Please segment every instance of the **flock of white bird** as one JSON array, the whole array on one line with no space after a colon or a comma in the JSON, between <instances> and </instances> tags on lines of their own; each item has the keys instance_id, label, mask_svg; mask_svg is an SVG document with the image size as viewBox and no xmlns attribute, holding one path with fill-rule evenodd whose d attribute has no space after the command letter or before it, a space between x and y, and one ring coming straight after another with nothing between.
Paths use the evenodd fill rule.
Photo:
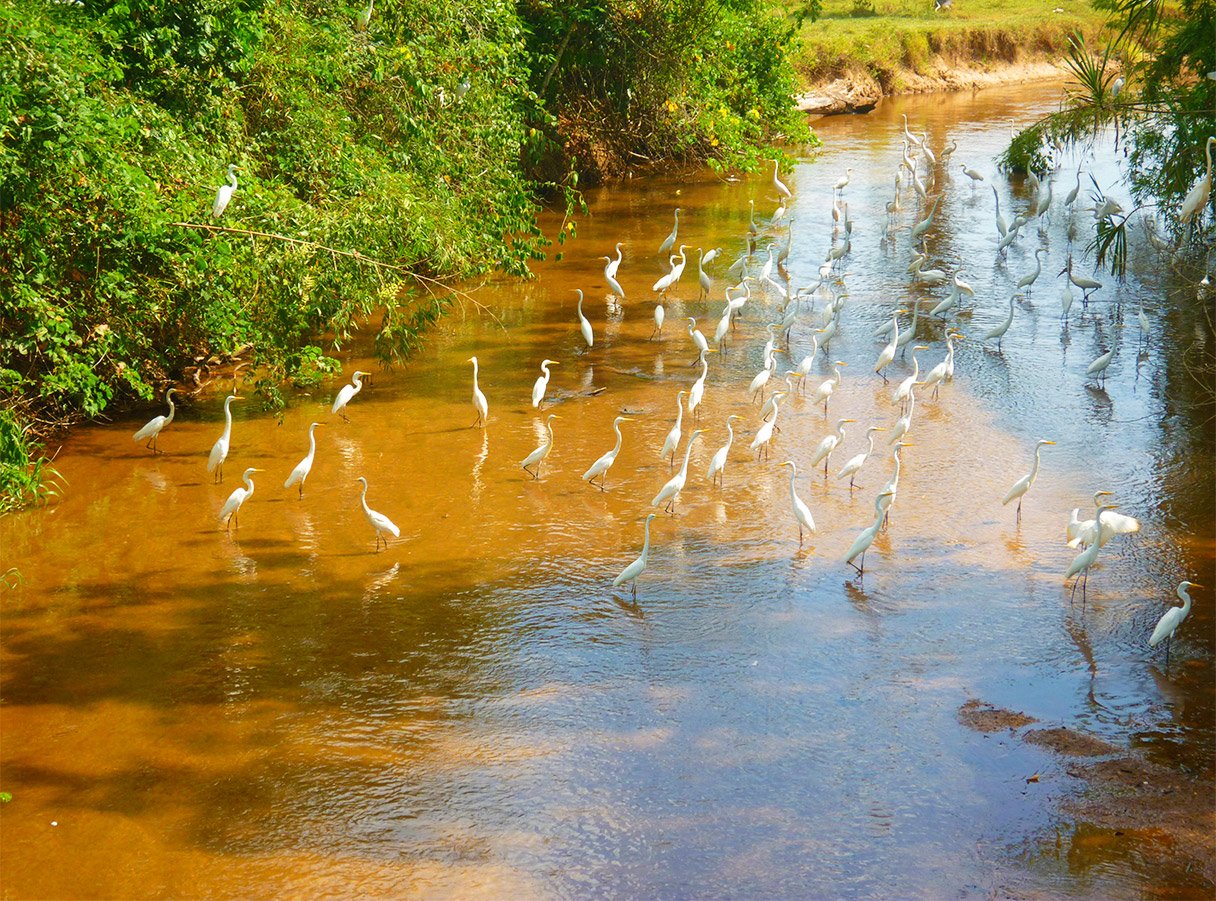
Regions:
<instances>
[{"instance_id":1,"label":"flock of white bird","mask_svg":"<svg viewBox=\"0 0 1216 901\"><path fill-rule=\"evenodd\" d=\"M676 394L676 418L659 452L675 472L649 502L671 514L687 481L692 446L704 433L699 428L688 435L679 469L675 471L685 412L696 417L704 398L709 354L724 352L750 302L776 312L765 328L764 365L746 389L753 402L762 403L749 449L767 459L783 400L798 391L805 396L813 364L838 332L848 296L839 267L850 251L853 225L844 196L852 168L834 184L831 213L834 224L831 245L813 283L792 292L786 265L792 243L792 220L786 217L795 195L779 176L779 162L774 159L771 185L780 205L767 223L757 222L752 200L745 248L726 273L732 277L711 343L691 316L686 329L698 358L700 377ZM902 449L913 426L917 390L937 392L955 376L955 342L965 340L960 332L947 327L943 359L922 375L917 352L931 349L916 342L922 312L919 300L911 311L898 308L874 336L884 342L872 370L887 383L886 369L912 345L913 371L892 392L892 405L899 412L891 426L871 425L866 431L866 449L847 460L836 479L854 481L873 453L876 434L886 432L893 470L875 499L873 521L859 533L842 560L863 575L865 554L886 524L898 494ZM889 238L903 209L905 188L911 186L922 215L910 227L914 256L906 269L914 283L950 286L946 295L927 315L944 318L975 293L958 271L931 268L926 240L944 192L932 194L957 145L953 142L934 155L927 133L913 134L904 116L902 160L894 177L895 197L887 204L883 235ZM1096 492L1094 518L1082 519L1080 509L1073 509L1066 531L1069 546L1082 548L1063 578L1082 585L1083 602L1088 575L1108 541L1140 530L1140 523L1104 500L1110 492ZM1054 206L1053 182L1028 175L1033 198L1027 209L1008 222L1001 212L999 195L994 187L997 253L1003 255L1032 221L1044 222ZM688 262L687 245L678 243L681 209L675 209L672 231L657 250L671 268L654 285L654 338L661 338L666 316L664 299L678 288ZM801 315L815 315L821 301L820 325L795 367L784 372L784 383L764 396L777 375L777 352L796 358L789 346L791 328ZM999 343L1012 326L1018 301L1030 293L1042 273L1041 248L1035 251L1035 268L1018 278L1006 318L979 338ZM1060 275L1067 275L1060 296L1062 318L1069 315L1078 288L1084 307L1103 284L1073 271L1071 255ZM1148 643L1168 642L1190 611L1193 582L1183 581L1176 590L1184 605L1171 608L1159 622ZM790 509L801 543L816 527L811 510L797 492L798 465L790 459L780 464L789 469ZM603 489L623 443L621 424L633 419L624 415L614 418L615 445L591 464L581 478ZM614 588L629 583L636 601L638 580L649 564L653 511L645 517L642 553L613 580ZM221 482L232 430L231 403L242 399L234 393L224 400L225 428L209 454L208 469ZM227 529L237 526L240 507L255 493L251 466L223 506L219 516ZM367 479L360 477L362 508L379 547L401 534L391 519L367 506ZM1002 504L1017 502L1016 517L1039 472L1042 449L1055 443L1044 438L1035 445L1031 470L1008 489ZM808 463L812 471L822 462L826 479L833 453L843 445L850 418L840 418L834 431L823 438ZM1211 149L1216 137L1206 142L1207 171L1185 200L1180 218L1187 222L1205 205L1211 191ZM732 413L726 420L727 441L714 453L706 476L711 485L722 481L735 438L733 423L743 417ZM545 440L519 464L536 480L554 444L553 413L545 421ZM315 430L324 423L310 424L308 453L284 481L284 488L296 487L301 496L316 452ZM175 409L170 388L168 415L155 417L133 436L155 452L158 434L173 421ZM827 409L847 362L835 359L830 376L811 391L811 402ZM605 256L604 278L617 304L627 295L617 276L624 255L618 242L615 257ZM360 392L366 372L356 371L334 399L331 412L346 418L345 409ZM472 356L472 402L478 416L474 427L487 427L489 404L478 383L479 360ZM699 252L697 272L701 299L712 291L715 279L705 270L722 252L718 248ZM554 360L544 359L532 391L531 405L538 410L544 406ZM583 292L579 290L576 316L581 337L589 349L595 346L594 328L583 312ZM1114 355L1114 346L1088 364L1087 377L1103 381ZM1095 223L1122 210L1116 201L1098 196L1090 209ZM219 189L212 215L220 216L236 188L234 167L229 167L230 184ZM1061 205L1073 214L1081 191L1081 171ZM770 239L763 255L756 254L761 240L782 224L787 226L784 240ZM959 167L975 189L985 176L962 163ZM1136 318L1145 337L1151 327L1142 308Z\"/></svg>"}]
</instances>

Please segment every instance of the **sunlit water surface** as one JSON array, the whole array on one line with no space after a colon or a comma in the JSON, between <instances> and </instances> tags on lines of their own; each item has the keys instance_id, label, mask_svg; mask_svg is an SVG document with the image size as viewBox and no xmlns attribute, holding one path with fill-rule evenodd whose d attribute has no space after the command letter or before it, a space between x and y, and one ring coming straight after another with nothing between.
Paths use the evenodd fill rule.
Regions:
<instances>
[{"instance_id":1,"label":"sunlit water surface","mask_svg":"<svg viewBox=\"0 0 1216 901\"><path fill-rule=\"evenodd\" d=\"M199 397L162 436L158 458L129 440L152 412L72 433L55 462L69 484L59 503L0 521L3 567L18 566L21 584L3 593L3 739L3 884L5 896L768 896L1134 895L1159 889L1210 891L1193 873L1148 870L1135 846L1070 851L1061 800L1079 789L1061 760L1008 734L981 735L959 724L958 707L974 697L1135 748L1210 785L1213 774L1213 594L1201 591L1167 669L1145 640L1182 577L1213 584L1212 427L1195 415L1179 348L1212 339L1148 248L1132 248L1133 275L1061 325L1058 299L1071 221L1080 272L1091 220L1061 210L1077 160L1055 174L1056 207L1045 235L1031 225L1003 263L994 262L993 183L1008 217L1029 203L1028 189L993 166L1010 130L1052 107L1059 86L1034 85L991 93L897 99L870 115L821 121L825 152L786 178L795 186L792 285L809 284L831 243L830 186L851 164L850 215L856 221L841 331L812 373L813 388L837 358L849 363L828 417L801 397L783 407L771 461L758 463L747 448L757 420L745 388L757 370L775 297L751 303L726 355L712 356L698 442L675 517L659 516L636 607L610 581L639 552L650 499L671 473L657 452L673 419L675 392L696 378L685 314L712 336L728 266L743 246L749 198L766 218L778 204L768 178L649 180L597 190L565 260L538 265L536 281L486 285L475 296L496 315L457 308L408 367L385 370L356 352L345 365L377 372L342 420L327 413L337 383L294 398L281 420L239 404L224 485L212 486L204 456L221 429L220 394ZM884 437L851 493L833 477L871 424L891 425L898 413L871 367L881 345L872 332L895 307L945 290L908 287L908 208L891 242L879 234L898 159L901 112L941 147L957 140L930 246L935 265L965 267L978 296L950 321L963 332L955 383L918 403L892 523L868 555L864 580L840 562L892 467ZM1061 577L1075 553L1062 542L1068 512L1105 487L1144 530L1108 546L1089 581L1087 606L1072 605ZM679 204L683 241L724 248L712 299L696 301L694 260L654 343L650 284L664 271L656 251ZM797 483L820 528L800 551L781 460L805 462L838 416L857 418L825 479L801 467ZM518 469L542 430L527 397L543 356L554 357L555 447L537 482ZM1045 246L1044 271L998 350L975 339L1003 318L1013 284ZM612 442L611 419L623 410L636 415L604 494L578 477ZM1036 438L1053 438L1019 524L999 500L1028 465ZM357 476L370 480L369 502L401 525L402 537L378 555L357 499ZM265 468L232 536L214 518L243 468ZM326 422L303 499L281 488L314 419ZM709 487L704 472L732 411L743 417L722 490ZM624 241L624 312L609 307L598 255ZM488 430L471 429L470 355L477 354L491 411ZM942 360L945 323L921 320L922 364ZM1117 349L1104 391L1086 383L1085 366L1113 343ZM820 323L818 305L793 328L791 369ZM1112 186L1123 160L1106 147L1085 169ZM597 344L581 346L573 288L584 289ZM1142 346L1134 313L1141 302L1154 325ZM974 190L959 163L989 178Z\"/></svg>"}]
</instances>

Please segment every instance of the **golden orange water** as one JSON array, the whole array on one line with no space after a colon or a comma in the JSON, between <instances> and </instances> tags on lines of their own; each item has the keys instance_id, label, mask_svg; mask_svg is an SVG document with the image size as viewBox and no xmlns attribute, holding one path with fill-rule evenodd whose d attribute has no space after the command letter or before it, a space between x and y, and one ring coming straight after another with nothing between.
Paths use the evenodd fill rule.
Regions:
<instances>
[{"instance_id":1,"label":"golden orange water","mask_svg":"<svg viewBox=\"0 0 1216 901\"><path fill-rule=\"evenodd\" d=\"M1050 107L1057 89L1039 85L987 94L901 99L868 116L821 121L825 152L782 177L795 188L791 284L810 284L832 241L831 186L849 164L853 239L841 331L811 370L810 390L847 361L827 416L796 391L781 407L770 460L748 450L759 416L745 389L762 365L764 325L778 315L775 294L750 301L723 354L710 355L704 404L682 433L702 429L674 515L658 515L637 601L610 582L639 552L651 499L674 471L658 452L675 416L677 394L699 376L686 316L712 339L730 266L745 244L749 198L766 219L778 202L768 177L651 179L594 191L578 237L530 283L491 283L452 312L410 364L386 370L355 347L344 366L376 373L341 418L328 412L341 381L295 396L281 418L238 403L223 485L212 484L205 456L222 429L223 385L186 403L152 455L129 436L160 409L71 433L55 461L69 484L58 503L0 520L0 569L17 568L2 602L0 766L3 890L5 897L556 896L923 896L1024 893L1095 895L1212 890L1195 872L1147 867L1140 837L1110 847L1063 814L1059 802L1080 788L1063 760L1009 736L984 738L958 723L957 708L973 697L1135 748L1210 785L1213 777L1213 592L1202 589L1166 664L1145 642L1181 578L1214 584L1212 425L1199 417L1176 349L1213 340L1198 309L1165 297L1176 288L1146 249L1133 250L1133 278L1097 293L1088 311L1061 325L1058 299L1069 231L1080 258L1089 217L1057 210L1042 238L1032 224L1005 264L995 264L990 187L1017 210L1029 195L990 164L1009 131ZM930 250L948 270L964 264L978 297L948 322L963 332L954 383L918 400L891 523L867 555L864 579L841 562L892 469L884 432L852 491L834 477L873 423L890 427L899 413L889 395L912 361L897 359L887 386L871 370L882 343L872 332L895 308L944 291L908 287L908 211L892 242L880 235L904 111L960 162L989 173L977 189L945 168L937 176L946 191ZM1096 489L1106 489L1144 528L1109 545L1075 605L1061 576L1076 553L1062 542L1070 509L1091 513ZM664 271L657 250L678 204L691 262L654 341L651 285ZM1003 318L1013 281L1032 267L1034 246L1049 247L1042 275L998 350L978 337ZM1002 495L1030 466L1035 439L1054 438L1017 524ZM774 383L799 362L820 322L821 303L800 313ZM579 477L615 440L610 423L623 412L624 445L602 493ZM230 534L215 516L247 466L263 468ZM358 477L368 479L367 503L399 525L401 536L379 553L360 505ZM818 528L801 547L789 504L788 458ZM825 477L806 463L840 417L855 418ZM704 477L731 412L740 416L722 489ZM307 451L309 422L325 422L302 498L282 482ZM623 241L622 307L609 302L599 256ZM946 322L921 320L922 371L943 359ZM713 294L698 300L695 249L720 246ZM540 442L552 411L555 445L534 481L518 465ZM1118 351L1103 390L1086 383L1085 366L1113 342ZM472 355L491 411L486 429L472 427ZM542 413L528 402L543 357L557 360ZM573 289L583 289L596 345L581 342ZM1043 850L1062 829L1076 834L1070 854ZM1154 323L1142 349L1134 312L1142 302ZM1073 184L1074 160L1056 174L1056 204ZM1114 158L1083 163L1110 185Z\"/></svg>"}]
</instances>

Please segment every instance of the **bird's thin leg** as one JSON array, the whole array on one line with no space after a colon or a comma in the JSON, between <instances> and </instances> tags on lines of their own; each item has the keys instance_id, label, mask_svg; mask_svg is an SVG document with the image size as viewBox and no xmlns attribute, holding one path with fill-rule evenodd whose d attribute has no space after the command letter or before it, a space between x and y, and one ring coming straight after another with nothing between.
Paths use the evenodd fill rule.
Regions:
<instances>
[{"instance_id":1,"label":"bird's thin leg","mask_svg":"<svg viewBox=\"0 0 1216 901\"><path fill-rule=\"evenodd\" d=\"M536 476L528 467L524 466L523 468L525 472L528 472L535 480Z\"/></svg>"},{"instance_id":2,"label":"bird's thin leg","mask_svg":"<svg viewBox=\"0 0 1216 901\"><path fill-rule=\"evenodd\" d=\"M861 559L861 565L859 569L859 575L862 576L864 575L864 560L866 552L867 551L863 551Z\"/></svg>"},{"instance_id":3,"label":"bird's thin leg","mask_svg":"<svg viewBox=\"0 0 1216 901\"><path fill-rule=\"evenodd\" d=\"M1075 592L1077 585L1080 580L1073 579L1074 581L1070 595L1070 606L1072 606L1074 602L1075 596Z\"/></svg>"},{"instance_id":4,"label":"bird's thin leg","mask_svg":"<svg viewBox=\"0 0 1216 901\"><path fill-rule=\"evenodd\" d=\"M1172 641L1172 635L1167 638L1166 660L1165 663L1166 668L1168 668L1169 662L1170 648Z\"/></svg>"},{"instance_id":5,"label":"bird's thin leg","mask_svg":"<svg viewBox=\"0 0 1216 901\"><path fill-rule=\"evenodd\" d=\"M636 600L637 592L636 579L632 580L632 597L635 602Z\"/></svg>"},{"instance_id":6,"label":"bird's thin leg","mask_svg":"<svg viewBox=\"0 0 1216 901\"><path fill-rule=\"evenodd\" d=\"M800 524L799 529L799 547L801 548L803 545L803 530Z\"/></svg>"},{"instance_id":7,"label":"bird's thin leg","mask_svg":"<svg viewBox=\"0 0 1216 901\"><path fill-rule=\"evenodd\" d=\"M854 481L855 483L855 474L851 477L850 482L850 493L852 492L855 486Z\"/></svg>"},{"instance_id":8,"label":"bird's thin leg","mask_svg":"<svg viewBox=\"0 0 1216 901\"><path fill-rule=\"evenodd\" d=\"M888 377L882 372L879 373L885 385L889 383Z\"/></svg>"},{"instance_id":9,"label":"bird's thin leg","mask_svg":"<svg viewBox=\"0 0 1216 901\"><path fill-rule=\"evenodd\" d=\"M1021 508L1022 504L1022 500L1020 497L1019 500L1016 512L1016 521L1020 523Z\"/></svg>"},{"instance_id":10,"label":"bird's thin leg","mask_svg":"<svg viewBox=\"0 0 1216 901\"><path fill-rule=\"evenodd\" d=\"M830 457L824 460L824 478L826 479L828 475L828 465Z\"/></svg>"},{"instance_id":11,"label":"bird's thin leg","mask_svg":"<svg viewBox=\"0 0 1216 901\"><path fill-rule=\"evenodd\" d=\"M342 418L345 422L349 422L350 421L346 414L345 415L344 409L343 409L339 411L339 412Z\"/></svg>"},{"instance_id":12,"label":"bird's thin leg","mask_svg":"<svg viewBox=\"0 0 1216 901\"><path fill-rule=\"evenodd\" d=\"M302 500L303 486L304 483L302 479L298 486L299 488L299 496Z\"/></svg>"}]
</instances>

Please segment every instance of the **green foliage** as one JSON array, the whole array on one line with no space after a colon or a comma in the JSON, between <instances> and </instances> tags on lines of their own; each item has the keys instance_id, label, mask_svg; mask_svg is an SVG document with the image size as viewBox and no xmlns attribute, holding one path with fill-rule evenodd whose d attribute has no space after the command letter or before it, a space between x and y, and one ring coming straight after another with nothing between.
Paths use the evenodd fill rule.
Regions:
<instances>
[{"instance_id":1,"label":"green foliage","mask_svg":"<svg viewBox=\"0 0 1216 901\"><path fill-rule=\"evenodd\" d=\"M532 86L555 117L540 159L547 171L561 171L577 158L581 171L599 177L659 163L693 164L710 161L720 167L754 167L764 144L781 140L808 141L810 133L791 103L796 86L788 51L796 29L768 0L564 0L521 0L520 12L528 27L527 46L532 67Z\"/></svg>"},{"instance_id":2,"label":"green foliage","mask_svg":"<svg viewBox=\"0 0 1216 901\"><path fill-rule=\"evenodd\" d=\"M0 514L48 500L59 495L62 478L45 457L32 458L31 449L26 436L11 410L0 409ZM4 574L4 581L8 583L8 576L16 570L10 570Z\"/></svg>"}]
</instances>

